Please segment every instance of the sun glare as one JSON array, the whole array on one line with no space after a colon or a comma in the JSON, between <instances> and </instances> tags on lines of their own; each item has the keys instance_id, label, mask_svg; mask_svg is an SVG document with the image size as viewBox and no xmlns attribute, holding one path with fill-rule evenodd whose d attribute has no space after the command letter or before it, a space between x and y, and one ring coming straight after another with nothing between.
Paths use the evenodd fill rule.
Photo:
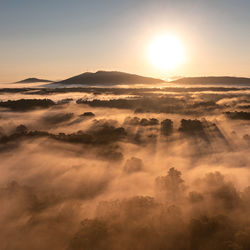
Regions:
<instances>
[{"instance_id":1,"label":"sun glare","mask_svg":"<svg viewBox=\"0 0 250 250\"><path fill-rule=\"evenodd\" d=\"M148 53L149 59L152 64L159 69L164 70L169 70L174 69L182 63L184 59L184 52L183 47L181 43L176 37L168 35L161 35L152 40L150 44L148 49Z\"/></svg>"}]
</instances>

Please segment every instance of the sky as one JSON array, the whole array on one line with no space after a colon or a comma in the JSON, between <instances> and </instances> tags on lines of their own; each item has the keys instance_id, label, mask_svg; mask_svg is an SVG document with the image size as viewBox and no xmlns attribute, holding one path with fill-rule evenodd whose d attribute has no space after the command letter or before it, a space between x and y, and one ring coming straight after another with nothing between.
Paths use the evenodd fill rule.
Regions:
<instances>
[{"instance_id":1,"label":"sky","mask_svg":"<svg viewBox=\"0 0 250 250\"><path fill-rule=\"evenodd\" d=\"M192 76L225 75L250 77L250 0L244 0L93 0L0 0L0 82L7 82L20 80L29 77L37 77L58 80L73 76L87 71L108 70L115 70L167 79L176 76ZM176 68L169 70L156 69L147 57L147 48L154 37L166 33L179 38L185 51L185 60Z\"/></svg>"}]
</instances>

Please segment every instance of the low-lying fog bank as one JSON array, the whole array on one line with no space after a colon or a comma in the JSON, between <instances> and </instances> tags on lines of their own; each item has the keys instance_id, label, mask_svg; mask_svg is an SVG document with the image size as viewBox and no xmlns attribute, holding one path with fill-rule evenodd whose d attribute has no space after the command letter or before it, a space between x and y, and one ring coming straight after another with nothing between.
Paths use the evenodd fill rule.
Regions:
<instances>
[{"instance_id":1,"label":"low-lying fog bank","mask_svg":"<svg viewBox=\"0 0 250 250\"><path fill-rule=\"evenodd\" d=\"M170 249L175 250L211 250L215 249L238 250L250 250L250 170L250 123L249 92L245 89L224 88L208 89L193 88L189 89L120 89L74 88L70 90L0 90L0 150L1 164L0 187L1 212L0 249L18 249L113 250L143 249L154 250Z\"/></svg>"}]
</instances>

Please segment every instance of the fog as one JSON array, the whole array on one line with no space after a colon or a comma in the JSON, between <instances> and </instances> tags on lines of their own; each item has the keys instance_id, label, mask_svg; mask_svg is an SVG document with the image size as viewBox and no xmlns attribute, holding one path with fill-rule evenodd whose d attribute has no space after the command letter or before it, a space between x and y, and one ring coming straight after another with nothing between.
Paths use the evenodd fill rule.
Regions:
<instances>
[{"instance_id":1,"label":"fog","mask_svg":"<svg viewBox=\"0 0 250 250\"><path fill-rule=\"evenodd\" d=\"M0 249L52 249L123 250L136 249L207 250L220 249L241 250L250 249L250 169L250 125L249 90L245 88L234 90L224 87L220 89L211 87L207 88L197 87L171 89L117 88L41 89L35 88L31 90L23 88L9 89L0 89L0 153L1 161L0 190L1 210Z\"/></svg>"}]
</instances>

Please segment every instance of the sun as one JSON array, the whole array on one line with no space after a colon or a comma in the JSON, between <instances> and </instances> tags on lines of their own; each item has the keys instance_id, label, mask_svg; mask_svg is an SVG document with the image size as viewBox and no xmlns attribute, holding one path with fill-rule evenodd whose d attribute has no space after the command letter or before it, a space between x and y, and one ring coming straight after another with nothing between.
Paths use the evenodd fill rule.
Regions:
<instances>
[{"instance_id":1,"label":"sun","mask_svg":"<svg viewBox=\"0 0 250 250\"><path fill-rule=\"evenodd\" d=\"M184 50L182 45L178 38L174 36L168 35L161 35L152 40L148 48L148 54L150 62L156 67L161 70L170 70L174 69L182 63L184 59Z\"/></svg>"}]
</instances>

